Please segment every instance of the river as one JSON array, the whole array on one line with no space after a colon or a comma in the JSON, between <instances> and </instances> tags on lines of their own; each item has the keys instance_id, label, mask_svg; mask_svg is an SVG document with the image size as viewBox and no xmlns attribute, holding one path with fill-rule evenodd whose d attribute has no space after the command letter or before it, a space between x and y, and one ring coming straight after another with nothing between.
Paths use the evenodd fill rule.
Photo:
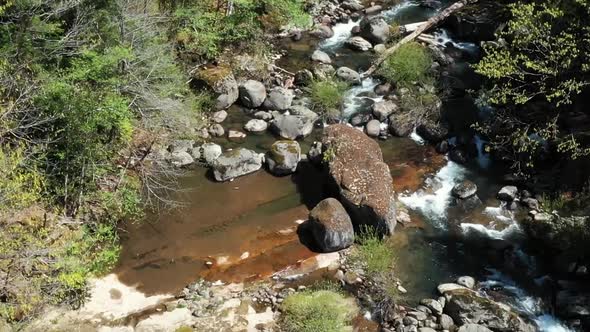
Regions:
<instances>
[{"instance_id":1,"label":"river","mask_svg":"<svg viewBox=\"0 0 590 332\"><path fill-rule=\"evenodd\" d=\"M501 175L484 150L482 140L471 131L470 125L482 115L469 95L447 98L443 105L443 114L463 136L473 139L478 149L478 157L464 165L459 165L438 154L415 134L408 138L392 138L380 142L385 161L390 166L399 200L410 209L413 222L405 226L399 225L391 240L396 249L396 273L409 293L400 300L413 306L422 298L432 297L438 284L451 281L462 275L473 275L479 282L480 293L505 303L536 321L541 331L562 332L570 331L549 313L545 300L548 294L537 258L528 254L529 244L518 223L519 214L506 208L495 196L501 186ZM151 216L143 223L130 226L123 234L123 251L117 273L121 281L150 294L176 292L197 278L230 282L258 280L316 255L299 242L296 230L298 225L322 197L318 189L319 176L309 167L301 166L293 177L275 177L263 171L225 183L214 183L205 169L196 169L185 176L175 199L185 203L185 207ZM335 56L335 66L346 66L358 70L366 69L371 59L371 53L356 53L345 48L344 43L357 21L336 24L333 37L321 42L306 35L301 42L285 42L283 47L288 53L278 63L284 68L294 71L310 66L309 56L317 47ZM461 81L471 89L477 90L478 79L467 63L478 56L478 45L455 40L448 31L438 29L434 35L440 45L449 45L463 54L448 70L451 77ZM403 24L421 21L435 14L436 10L421 7L410 1L405 1L381 13L388 21ZM363 83L347 92L343 118L368 109L367 99L378 99L370 94L378 81L368 77ZM483 204L479 207L466 210L453 205L450 192L455 183L464 179L472 180L479 187L478 194ZM267 151L276 138L270 134L250 135L242 146L262 152ZM224 125L229 129L242 129L246 115L235 106ZM310 144L322 134L318 127L313 134L302 142L302 151L307 151ZM226 148L239 144L222 141Z\"/></svg>"}]
</instances>

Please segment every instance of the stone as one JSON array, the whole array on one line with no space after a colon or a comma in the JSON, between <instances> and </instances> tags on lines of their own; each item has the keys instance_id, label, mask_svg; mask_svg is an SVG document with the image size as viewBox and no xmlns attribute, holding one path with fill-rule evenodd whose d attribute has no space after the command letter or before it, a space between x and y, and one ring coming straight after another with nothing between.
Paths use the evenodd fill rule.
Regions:
<instances>
[{"instance_id":1,"label":"stone","mask_svg":"<svg viewBox=\"0 0 590 332\"><path fill-rule=\"evenodd\" d=\"M248 174L255 172L261 169L262 165L262 155L251 150L239 148L231 151L227 151L213 161L212 166L215 179L220 182L226 181Z\"/></svg>"},{"instance_id":2,"label":"stone","mask_svg":"<svg viewBox=\"0 0 590 332\"><path fill-rule=\"evenodd\" d=\"M372 44L368 41L362 37L358 36L354 36L345 41L345 46L346 46L351 49L357 51L367 51L373 48Z\"/></svg>"},{"instance_id":3,"label":"stone","mask_svg":"<svg viewBox=\"0 0 590 332\"><path fill-rule=\"evenodd\" d=\"M438 315L442 314L443 310L441 303L436 300L432 299L424 299L420 301L420 303L430 309L434 314Z\"/></svg>"},{"instance_id":4,"label":"stone","mask_svg":"<svg viewBox=\"0 0 590 332\"><path fill-rule=\"evenodd\" d=\"M247 136L246 134L240 131L234 130L229 130L228 133L228 139L231 141L236 141L240 142L244 140Z\"/></svg>"},{"instance_id":5,"label":"stone","mask_svg":"<svg viewBox=\"0 0 590 332\"><path fill-rule=\"evenodd\" d=\"M311 112L299 115L293 114L282 114L275 117L271 124L271 128L276 134L285 139L294 140L306 137L313 131L314 124L318 117L316 113Z\"/></svg>"},{"instance_id":6,"label":"stone","mask_svg":"<svg viewBox=\"0 0 590 332\"><path fill-rule=\"evenodd\" d=\"M474 324L468 324L461 326L458 330L458 332L492 332L492 330L491 330L486 327L482 325Z\"/></svg>"},{"instance_id":7,"label":"stone","mask_svg":"<svg viewBox=\"0 0 590 332\"><path fill-rule=\"evenodd\" d=\"M189 152L193 147L195 143L195 141L191 140L175 140L169 145L167 149L170 153L181 152Z\"/></svg>"},{"instance_id":8,"label":"stone","mask_svg":"<svg viewBox=\"0 0 590 332\"><path fill-rule=\"evenodd\" d=\"M265 100L267 96L266 88L263 83L253 80L248 80L239 87L239 96L241 104L249 108L257 108L261 106Z\"/></svg>"},{"instance_id":9,"label":"stone","mask_svg":"<svg viewBox=\"0 0 590 332\"><path fill-rule=\"evenodd\" d=\"M385 234L393 234L396 224L396 212L392 177L388 166L384 162L381 150L377 142L371 139L358 130L344 124L335 124L324 129L322 144L330 176L339 189L341 202L348 212L353 222L358 226L369 224Z\"/></svg>"},{"instance_id":10,"label":"stone","mask_svg":"<svg viewBox=\"0 0 590 332\"><path fill-rule=\"evenodd\" d=\"M219 157L222 153L222 149L220 145L213 143L206 143L201 146L202 154L201 154L203 158L209 165Z\"/></svg>"},{"instance_id":11,"label":"stone","mask_svg":"<svg viewBox=\"0 0 590 332\"><path fill-rule=\"evenodd\" d=\"M277 175L287 175L295 172L298 164L301 159L301 149L299 143L295 141L277 141L271 146L270 150L267 154L266 160L270 173Z\"/></svg>"},{"instance_id":12,"label":"stone","mask_svg":"<svg viewBox=\"0 0 590 332\"><path fill-rule=\"evenodd\" d=\"M188 166L194 163L194 160L190 153L189 153L185 151L174 151L176 152L171 152L168 159L171 164L177 167L183 167Z\"/></svg>"},{"instance_id":13,"label":"stone","mask_svg":"<svg viewBox=\"0 0 590 332\"><path fill-rule=\"evenodd\" d=\"M225 131L223 127L219 124L215 124L210 127L209 128L208 130L211 136L217 137L221 137L225 135Z\"/></svg>"},{"instance_id":14,"label":"stone","mask_svg":"<svg viewBox=\"0 0 590 332\"><path fill-rule=\"evenodd\" d=\"M311 33L313 35L317 37L322 39L331 38L334 34L334 32L330 25L325 24L321 24L316 27Z\"/></svg>"},{"instance_id":15,"label":"stone","mask_svg":"<svg viewBox=\"0 0 590 332\"><path fill-rule=\"evenodd\" d=\"M471 197L475 195L477 191L477 185L471 181L467 180L464 180L454 186L451 192L454 197L461 199L465 199Z\"/></svg>"},{"instance_id":16,"label":"stone","mask_svg":"<svg viewBox=\"0 0 590 332\"><path fill-rule=\"evenodd\" d=\"M340 250L348 247L354 243L354 232L353 225L349 216L340 202L333 198L327 198L322 201L310 212L309 219L312 224L312 232L316 243L322 252L331 252Z\"/></svg>"},{"instance_id":17,"label":"stone","mask_svg":"<svg viewBox=\"0 0 590 332\"><path fill-rule=\"evenodd\" d=\"M326 53L320 50L316 50L312 53L311 58L312 60L318 62L326 64L330 64L333 62L332 61L329 55Z\"/></svg>"},{"instance_id":18,"label":"stone","mask_svg":"<svg viewBox=\"0 0 590 332\"><path fill-rule=\"evenodd\" d=\"M213 122L218 123L222 123L227 118L228 114L225 110L221 110L214 113L213 112L212 118Z\"/></svg>"},{"instance_id":19,"label":"stone","mask_svg":"<svg viewBox=\"0 0 590 332\"><path fill-rule=\"evenodd\" d=\"M443 140L436 145L435 149L437 153L441 154L445 154L449 151L450 147L448 141L444 140Z\"/></svg>"},{"instance_id":20,"label":"stone","mask_svg":"<svg viewBox=\"0 0 590 332\"><path fill-rule=\"evenodd\" d=\"M371 120L366 124L365 131L368 136L373 137L377 137L380 135L381 129L381 122L378 120Z\"/></svg>"},{"instance_id":21,"label":"stone","mask_svg":"<svg viewBox=\"0 0 590 332\"><path fill-rule=\"evenodd\" d=\"M490 299L479 296L478 294L468 289L458 289L447 293L449 300L443 311L452 318L457 325L474 324L481 324L492 330L499 331L530 332L536 331L536 327L534 323L520 316L506 305L502 305Z\"/></svg>"},{"instance_id":22,"label":"stone","mask_svg":"<svg viewBox=\"0 0 590 332\"><path fill-rule=\"evenodd\" d=\"M267 121L269 121L273 119L273 115L269 112L265 111L259 111L255 113L254 114L253 116L257 119Z\"/></svg>"},{"instance_id":23,"label":"stone","mask_svg":"<svg viewBox=\"0 0 590 332\"><path fill-rule=\"evenodd\" d=\"M450 150L449 154L449 158L453 161L459 164L466 164L468 161L468 156L466 152L461 148L457 147L455 147Z\"/></svg>"},{"instance_id":24,"label":"stone","mask_svg":"<svg viewBox=\"0 0 590 332\"><path fill-rule=\"evenodd\" d=\"M389 94L393 89L392 85L391 84L386 82L378 85L374 88L374 92L378 95L383 96Z\"/></svg>"},{"instance_id":25,"label":"stone","mask_svg":"<svg viewBox=\"0 0 590 332\"><path fill-rule=\"evenodd\" d=\"M335 69L332 65L328 64L320 64L322 63L315 65L312 69L313 74L316 79L323 80L329 79L331 76L335 74Z\"/></svg>"},{"instance_id":26,"label":"stone","mask_svg":"<svg viewBox=\"0 0 590 332\"><path fill-rule=\"evenodd\" d=\"M420 311L411 311L407 313L407 316L412 317L419 321L423 321L427 319L428 317L429 316L425 313Z\"/></svg>"},{"instance_id":27,"label":"stone","mask_svg":"<svg viewBox=\"0 0 590 332\"><path fill-rule=\"evenodd\" d=\"M521 203L526 207L531 210L535 210L539 211L540 209L540 205L538 200L534 198L530 197L529 198L525 198L521 200Z\"/></svg>"},{"instance_id":28,"label":"stone","mask_svg":"<svg viewBox=\"0 0 590 332\"><path fill-rule=\"evenodd\" d=\"M466 287L470 289L473 289L475 285L475 280L473 277L469 276L462 276L457 279L457 284Z\"/></svg>"},{"instance_id":29,"label":"stone","mask_svg":"<svg viewBox=\"0 0 590 332\"><path fill-rule=\"evenodd\" d=\"M359 73L347 67L341 67L336 70L336 76L342 80L346 82L348 82L354 85L357 85L361 83L361 78Z\"/></svg>"},{"instance_id":30,"label":"stone","mask_svg":"<svg viewBox=\"0 0 590 332\"><path fill-rule=\"evenodd\" d=\"M398 107L393 101L389 100L383 100L385 101L376 102L372 107L372 112L376 119L377 119L382 122L386 121L392 113L396 112L398 109Z\"/></svg>"},{"instance_id":31,"label":"stone","mask_svg":"<svg viewBox=\"0 0 590 332\"><path fill-rule=\"evenodd\" d=\"M400 114L396 113L390 115L388 119L389 119L389 132L393 135L399 137L407 137L413 132L414 128L414 124L413 119L409 117L405 114Z\"/></svg>"},{"instance_id":32,"label":"stone","mask_svg":"<svg viewBox=\"0 0 590 332\"><path fill-rule=\"evenodd\" d=\"M445 314L442 314L439 318L438 322L442 329L445 330L451 330L454 326L455 325L453 319L449 316Z\"/></svg>"},{"instance_id":33,"label":"stone","mask_svg":"<svg viewBox=\"0 0 590 332\"><path fill-rule=\"evenodd\" d=\"M322 159L323 159L322 146L321 142L313 142L307 155L309 160L313 163L317 164L321 163Z\"/></svg>"},{"instance_id":34,"label":"stone","mask_svg":"<svg viewBox=\"0 0 590 332\"><path fill-rule=\"evenodd\" d=\"M249 120L244 126L244 129L249 132L253 132L255 133L262 132L266 131L268 127L268 123L266 121L258 119L251 119L253 120Z\"/></svg>"},{"instance_id":35,"label":"stone","mask_svg":"<svg viewBox=\"0 0 590 332\"><path fill-rule=\"evenodd\" d=\"M435 144L443 140L447 137L448 133L448 129L439 124L430 121L428 122L422 123L416 128L417 134L427 141Z\"/></svg>"},{"instance_id":36,"label":"stone","mask_svg":"<svg viewBox=\"0 0 590 332\"><path fill-rule=\"evenodd\" d=\"M390 27L383 17L379 16L372 17L366 17L361 20L360 25L360 31L359 33L361 37L374 44L383 44L387 42L391 34Z\"/></svg>"},{"instance_id":37,"label":"stone","mask_svg":"<svg viewBox=\"0 0 590 332\"><path fill-rule=\"evenodd\" d=\"M284 111L290 108L294 98L294 94L292 90L287 89L280 87L276 87L271 89L267 96L267 97L263 104L266 109L271 110L280 111Z\"/></svg>"},{"instance_id":38,"label":"stone","mask_svg":"<svg viewBox=\"0 0 590 332\"><path fill-rule=\"evenodd\" d=\"M215 108L218 110L227 109L239 99L239 88L232 71L228 66L215 66L217 67L206 68L198 70L195 73L193 79L194 84L198 87L204 87L214 92L216 99Z\"/></svg>"},{"instance_id":39,"label":"stone","mask_svg":"<svg viewBox=\"0 0 590 332\"><path fill-rule=\"evenodd\" d=\"M459 285L455 283L446 283L442 284L439 284L437 287L438 292L443 295L448 292L451 292L456 290L467 289L466 287Z\"/></svg>"},{"instance_id":40,"label":"stone","mask_svg":"<svg viewBox=\"0 0 590 332\"><path fill-rule=\"evenodd\" d=\"M422 327L418 329L418 332L436 332L436 330L432 328L428 327Z\"/></svg>"},{"instance_id":41,"label":"stone","mask_svg":"<svg viewBox=\"0 0 590 332\"><path fill-rule=\"evenodd\" d=\"M295 79L294 83L297 85L301 86L305 86L312 82L314 77L313 73L309 70L308 69L304 69L295 73Z\"/></svg>"},{"instance_id":42,"label":"stone","mask_svg":"<svg viewBox=\"0 0 590 332\"><path fill-rule=\"evenodd\" d=\"M355 0L348 0L344 2L341 5L342 8L345 9L352 11L360 11L364 9L364 6Z\"/></svg>"},{"instance_id":43,"label":"stone","mask_svg":"<svg viewBox=\"0 0 590 332\"><path fill-rule=\"evenodd\" d=\"M512 201L516 199L518 192L518 188L515 186L503 186L505 187L501 188L497 195L497 198L504 201Z\"/></svg>"},{"instance_id":44,"label":"stone","mask_svg":"<svg viewBox=\"0 0 590 332\"><path fill-rule=\"evenodd\" d=\"M415 317L409 316L406 315L403 319L402 321L405 326L416 325L418 325L418 321Z\"/></svg>"}]
</instances>

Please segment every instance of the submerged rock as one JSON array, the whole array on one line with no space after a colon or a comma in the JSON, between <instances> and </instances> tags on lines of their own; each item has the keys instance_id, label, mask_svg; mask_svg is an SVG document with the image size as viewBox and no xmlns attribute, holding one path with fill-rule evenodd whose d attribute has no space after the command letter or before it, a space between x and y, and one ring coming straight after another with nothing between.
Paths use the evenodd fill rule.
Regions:
<instances>
[{"instance_id":1,"label":"submerged rock","mask_svg":"<svg viewBox=\"0 0 590 332\"><path fill-rule=\"evenodd\" d=\"M245 107L252 108L257 108L261 106L265 100L267 96L265 85L260 82L252 80L248 80L243 84L239 88L239 95L240 101Z\"/></svg>"},{"instance_id":2,"label":"submerged rock","mask_svg":"<svg viewBox=\"0 0 590 332\"><path fill-rule=\"evenodd\" d=\"M327 198L322 201L310 212L309 219L312 223L311 228L314 239L319 248L324 252L331 252L340 250L348 247L354 243L354 232L353 225L349 216L340 202L333 198Z\"/></svg>"},{"instance_id":3,"label":"submerged rock","mask_svg":"<svg viewBox=\"0 0 590 332\"><path fill-rule=\"evenodd\" d=\"M299 143L295 141L277 141L272 145L270 150L267 155L266 160L270 172L276 175L287 175L295 172L298 164L301 159L301 149Z\"/></svg>"},{"instance_id":4,"label":"submerged rock","mask_svg":"<svg viewBox=\"0 0 590 332\"><path fill-rule=\"evenodd\" d=\"M396 225L396 213L393 186L393 182L389 168L383 161L382 153L378 143L368 137L358 130L343 124L338 124L326 127L322 141L324 152L324 159L328 165L330 175L340 191L340 200L349 213L353 222L358 225L369 224L386 234L392 234Z\"/></svg>"},{"instance_id":5,"label":"submerged rock","mask_svg":"<svg viewBox=\"0 0 590 332\"><path fill-rule=\"evenodd\" d=\"M251 150L239 148L231 151L227 151L213 161L212 166L215 179L221 182L226 181L251 173L258 171L262 166L262 155Z\"/></svg>"}]
</instances>

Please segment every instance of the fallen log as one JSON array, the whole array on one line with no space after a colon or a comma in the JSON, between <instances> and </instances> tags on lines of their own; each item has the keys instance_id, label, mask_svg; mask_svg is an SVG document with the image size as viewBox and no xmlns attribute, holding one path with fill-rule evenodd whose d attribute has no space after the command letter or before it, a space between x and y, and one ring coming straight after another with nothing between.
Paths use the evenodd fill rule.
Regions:
<instances>
[{"instance_id":1,"label":"fallen log","mask_svg":"<svg viewBox=\"0 0 590 332\"><path fill-rule=\"evenodd\" d=\"M422 24L409 35L405 37L394 45L383 52L374 62L369 69L362 74L363 79L373 74L385 60L388 57L403 45L414 40L424 32L432 27L437 25L448 17L453 13L468 4L477 2L479 0L460 0L445 9Z\"/></svg>"}]
</instances>

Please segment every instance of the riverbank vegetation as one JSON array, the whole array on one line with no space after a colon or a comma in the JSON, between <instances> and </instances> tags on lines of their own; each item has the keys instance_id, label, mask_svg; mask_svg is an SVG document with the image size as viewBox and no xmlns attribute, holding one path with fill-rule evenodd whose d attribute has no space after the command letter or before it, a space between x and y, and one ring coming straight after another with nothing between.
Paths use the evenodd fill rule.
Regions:
<instances>
[{"instance_id":1,"label":"riverbank vegetation","mask_svg":"<svg viewBox=\"0 0 590 332\"><path fill-rule=\"evenodd\" d=\"M185 137L203 124L203 114L210 109L210 97L189 87L189 71L195 64L213 60L228 48L240 48L243 41L253 45L264 45L266 32L275 32L286 23L304 26L312 23L301 0L238 1L233 8L219 8L214 1L136 1L132 0L78 1L34 1L10 1L0 6L0 171L0 288L0 317L14 322L32 318L45 304L66 304L79 305L84 301L86 282L89 277L107 272L116 264L120 248L118 234L123 223L141 220L146 206L144 193L154 193L151 180L159 174L155 164L146 161L154 147L172 138Z\"/></svg>"}]
</instances>

